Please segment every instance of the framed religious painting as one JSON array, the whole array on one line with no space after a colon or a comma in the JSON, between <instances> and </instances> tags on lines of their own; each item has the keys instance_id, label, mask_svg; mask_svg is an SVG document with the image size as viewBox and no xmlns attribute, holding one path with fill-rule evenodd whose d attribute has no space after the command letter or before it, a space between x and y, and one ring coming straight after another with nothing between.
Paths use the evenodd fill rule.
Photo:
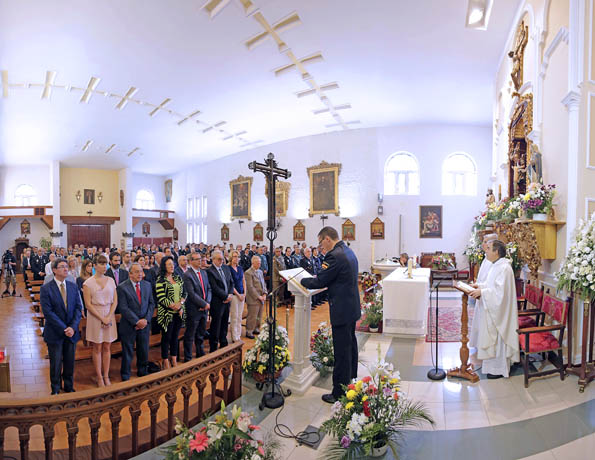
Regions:
<instances>
[{"instance_id":1,"label":"framed religious painting","mask_svg":"<svg viewBox=\"0 0 595 460\"><path fill-rule=\"evenodd\" d=\"M419 208L419 238L442 238L443 217L442 214L442 206L427 206L421 205Z\"/></svg>"},{"instance_id":2,"label":"framed religious painting","mask_svg":"<svg viewBox=\"0 0 595 460\"><path fill-rule=\"evenodd\" d=\"M294 224L293 231L293 240L296 241L305 241L305 226L299 219L295 226Z\"/></svg>"},{"instance_id":3,"label":"framed religious painting","mask_svg":"<svg viewBox=\"0 0 595 460\"><path fill-rule=\"evenodd\" d=\"M31 233L31 229L30 222L26 219L22 221L20 225L22 235L27 235Z\"/></svg>"},{"instance_id":4,"label":"framed religious painting","mask_svg":"<svg viewBox=\"0 0 595 460\"><path fill-rule=\"evenodd\" d=\"M275 197L276 217L284 217L287 215L288 205L288 201L289 191L292 185L288 182L284 182L280 181L276 183L275 192ZM265 182L265 195L268 199L268 182Z\"/></svg>"},{"instance_id":5,"label":"framed religious painting","mask_svg":"<svg viewBox=\"0 0 595 460\"><path fill-rule=\"evenodd\" d=\"M342 240L347 241L354 241L355 239L355 225L350 219L346 219L346 220L342 225Z\"/></svg>"},{"instance_id":6,"label":"framed religious painting","mask_svg":"<svg viewBox=\"0 0 595 460\"><path fill-rule=\"evenodd\" d=\"M324 161L318 165L307 168L310 185L310 203L309 216L311 217L316 214L332 214L339 215L339 176L341 168L341 164L336 163L330 164Z\"/></svg>"},{"instance_id":7,"label":"framed religious painting","mask_svg":"<svg viewBox=\"0 0 595 460\"><path fill-rule=\"evenodd\" d=\"M167 179L164 184L165 188L165 199L167 203L171 202L172 200L173 180L171 179Z\"/></svg>"},{"instance_id":8,"label":"framed religious painting","mask_svg":"<svg viewBox=\"0 0 595 460\"><path fill-rule=\"evenodd\" d=\"M384 239L385 237L385 225L383 221L381 221L378 217L371 222L370 227L370 234L371 239Z\"/></svg>"},{"instance_id":9,"label":"framed religious painting","mask_svg":"<svg viewBox=\"0 0 595 460\"><path fill-rule=\"evenodd\" d=\"M93 189L84 189L84 204L90 204L94 205L95 203L95 190Z\"/></svg>"},{"instance_id":10,"label":"framed religious painting","mask_svg":"<svg viewBox=\"0 0 595 460\"><path fill-rule=\"evenodd\" d=\"M253 178L251 177L245 177L240 175L237 179L230 181L231 203L231 219L251 219L251 189Z\"/></svg>"},{"instance_id":11,"label":"framed religious painting","mask_svg":"<svg viewBox=\"0 0 595 460\"><path fill-rule=\"evenodd\" d=\"M229 227L225 224L224 223L221 229L221 241L229 241Z\"/></svg>"},{"instance_id":12,"label":"framed religious painting","mask_svg":"<svg viewBox=\"0 0 595 460\"><path fill-rule=\"evenodd\" d=\"M263 240L263 235L264 233L262 225L258 222L253 229L253 240L256 242L262 242Z\"/></svg>"}]
</instances>

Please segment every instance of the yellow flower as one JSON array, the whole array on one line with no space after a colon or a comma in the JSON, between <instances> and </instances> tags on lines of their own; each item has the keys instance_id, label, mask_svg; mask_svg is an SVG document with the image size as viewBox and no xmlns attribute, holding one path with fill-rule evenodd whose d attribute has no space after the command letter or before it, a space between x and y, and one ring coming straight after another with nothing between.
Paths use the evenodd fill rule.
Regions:
<instances>
[{"instance_id":1,"label":"yellow flower","mask_svg":"<svg viewBox=\"0 0 595 460\"><path fill-rule=\"evenodd\" d=\"M399 381L399 379L395 378L393 378L388 382L393 385L398 383Z\"/></svg>"},{"instance_id":2,"label":"yellow flower","mask_svg":"<svg viewBox=\"0 0 595 460\"><path fill-rule=\"evenodd\" d=\"M233 423L233 421L232 420L228 420L227 419L226 424L230 429L232 427Z\"/></svg>"},{"instance_id":3,"label":"yellow flower","mask_svg":"<svg viewBox=\"0 0 595 460\"><path fill-rule=\"evenodd\" d=\"M361 380L357 382L355 386L357 392L360 392L361 391L363 386L363 382Z\"/></svg>"},{"instance_id":4,"label":"yellow flower","mask_svg":"<svg viewBox=\"0 0 595 460\"><path fill-rule=\"evenodd\" d=\"M352 400L357 396L357 392L354 390L349 390L346 394L347 399Z\"/></svg>"},{"instance_id":5,"label":"yellow flower","mask_svg":"<svg viewBox=\"0 0 595 460\"><path fill-rule=\"evenodd\" d=\"M369 399L367 395L365 395L364 397L363 395L362 402L364 402Z\"/></svg>"},{"instance_id":6,"label":"yellow flower","mask_svg":"<svg viewBox=\"0 0 595 460\"><path fill-rule=\"evenodd\" d=\"M262 364L258 366L257 371L257 372L261 374L265 371L266 367Z\"/></svg>"},{"instance_id":7,"label":"yellow flower","mask_svg":"<svg viewBox=\"0 0 595 460\"><path fill-rule=\"evenodd\" d=\"M523 197L523 199L525 202L530 200L531 198L530 194L525 194Z\"/></svg>"},{"instance_id":8,"label":"yellow flower","mask_svg":"<svg viewBox=\"0 0 595 460\"><path fill-rule=\"evenodd\" d=\"M354 407L354 403L352 402L348 402L345 407L346 410L349 410Z\"/></svg>"}]
</instances>

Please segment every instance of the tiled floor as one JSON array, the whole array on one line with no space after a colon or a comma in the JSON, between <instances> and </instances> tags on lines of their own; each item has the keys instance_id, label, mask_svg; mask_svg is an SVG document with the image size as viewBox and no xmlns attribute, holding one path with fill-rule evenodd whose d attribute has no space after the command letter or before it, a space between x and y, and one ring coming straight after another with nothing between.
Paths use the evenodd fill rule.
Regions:
<instances>
[{"instance_id":1,"label":"tiled floor","mask_svg":"<svg viewBox=\"0 0 595 460\"><path fill-rule=\"evenodd\" d=\"M516 375L509 379L493 381L482 379L476 384L454 379L437 382L427 381L426 374L432 363L431 346L423 338L414 339L398 338L384 335L359 333L360 357L359 377L366 375L366 366L380 355L394 364L401 374L403 390L410 398L425 402L436 422L435 426L426 425L417 430L408 431L400 451L400 459L424 459L437 458L497 460L522 458L555 460L588 459L595 450L595 383L588 387L584 393L578 393L577 378L570 376L563 382L556 376L532 381L528 389L524 388L522 376ZM47 360L43 359L45 349L27 302L23 299L2 299L0 316L5 326L0 331L0 340L11 356L13 393L19 396L44 396L49 393ZM261 394L255 390L246 391L240 402L244 409L252 411L263 429L260 437L273 432L277 419L296 434L310 424L318 427L330 414L330 407L319 399L331 387L331 377L317 381L304 396L289 396L282 410L258 410ZM324 448L334 441L326 436L317 450L298 445L291 439L281 438L283 458L305 460L324 457ZM445 369L458 364L459 345L455 343L440 344L440 363ZM90 363L77 363L76 387L80 390L94 385L84 374L90 370ZM323 306L312 313L312 330L322 321L328 319L328 310ZM151 451L139 456L145 459L160 458L156 453ZM113 381L117 380L119 361L114 360ZM284 310L280 310L279 320L285 323ZM292 336L292 314L289 331ZM252 346L248 340L245 347Z\"/></svg>"}]
</instances>

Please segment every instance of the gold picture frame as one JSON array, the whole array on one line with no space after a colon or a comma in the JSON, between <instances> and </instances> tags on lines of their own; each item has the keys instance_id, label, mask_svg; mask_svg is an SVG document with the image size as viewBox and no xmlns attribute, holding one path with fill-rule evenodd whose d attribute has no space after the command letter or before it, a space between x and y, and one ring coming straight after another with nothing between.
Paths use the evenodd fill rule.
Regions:
<instances>
[{"instance_id":1,"label":"gold picture frame","mask_svg":"<svg viewBox=\"0 0 595 460\"><path fill-rule=\"evenodd\" d=\"M303 224L301 220L297 220L299 221L294 225L293 230L293 240L296 241L305 241L305 233L306 229L304 224Z\"/></svg>"},{"instance_id":2,"label":"gold picture frame","mask_svg":"<svg viewBox=\"0 0 595 460\"><path fill-rule=\"evenodd\" d=\"M252 177L245 177L240 175L235 180L230 181L231 211L231 219L246 219L251 220L251 190L253 179Z\"/></svg>"},{"instance_id":3,"label":"gold picture frame","mask_svg":"<svg viewBox=\"0 0 595 460\"><path fill-rule=\"evenodd\" d=\"M262 242L263 240L264 233L264 229L260 223L258 223L254 226L253 231L253 240L256 242Z\"/></svg>"},{"instance_id":4,"label":"gold picture frame","mask_svg":"<svg viewBox=\"0 0 595 460\"><path fill-rule=\"evenodd\" d=\"M276 184L275 191L276 217L286 217L288 208L288 200L289 192L291 187L291 183L279 181ZM268 199L268 182L265 182L265 195Z\"/></svg>"},{"instance_id":5,"label":"gold picture frame","mask_svg":"<svg viewBox=\"0 0 595 460\"><path fill-rule=\"evenodd\" d=\"M346 220L342 225L342 240L345 241L354 241L356 233L355 232L355 225L350 219L346 219Z\"/></svg>"},{"instance_id":6,"label":"gold picture frame","mask_svg":"<svg viewBox=\"0 0 595 460\"><path fill-rule=\"evenodd\" d=\"M339 215L339 176L342 164L336 163L328 163L323 161L318 165L307 168L310 185L310 202L309 217L318 214L332 214Z\"/></svg>"},{"instance_id":7,"label":"gold picture frame","mask_svg":"<svg viewBox=\"0 0 595 460\"><path fill-rule=\"evenodd\" d=\"M230 236L229 227L225 224L224 223L221 229L221 241L229 241L229 234Z\"/></svg>"},{"instance_id":8,"label":"gold picture frame","mask_svg":"<svg viewBox=\"0 0 595 460\"><path fill-rule=\"evenodd\" d=\"M372 239L376 239L381 240L385 238L385 225L383 221L378 218L371 222L370 227L370 238Z\"/></svg>"}]
</instances>

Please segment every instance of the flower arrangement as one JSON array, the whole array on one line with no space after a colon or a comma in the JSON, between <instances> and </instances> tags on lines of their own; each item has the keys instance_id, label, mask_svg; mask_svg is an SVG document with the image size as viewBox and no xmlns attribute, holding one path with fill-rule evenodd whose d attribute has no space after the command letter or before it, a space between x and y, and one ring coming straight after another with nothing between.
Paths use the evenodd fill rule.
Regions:
<instances>
[{"instance_id":1,"label":"flower arrangement","mask_svg":"<svg viewBox=\"0 0 595 460\"><path fill-rule=\"evenodd\" d=\"M535 183L531 183L526 194L520 196L521 205L523 210L526 211L528 217L532 218L534 214L542 213L547 215L553 207L553 201L555 194L555 185L551 184L546 186L546 185Z\"/></svg>"},{"instance_id":2,"label":"flower arrangement","mask_svg":"<svg viewBox=\"0 0 595 460\"><path fill-rule=\"evenodd\" d=\"M574 234L574 242L569 249L565 260L560 269L555 275L558 279L558 289L564 289L569 292L577 292L583 300L588 300L593 301L595 297L595 212L586 223L581 219Z\"/></svg>"},{"instance_id":3,"label":"flower arrangement","mask_svg":"<svg viewBox=\"0 0 595 460\"><path fill-rule=\"evenodd\" d=\"M322 377L326 376L329 372L329 368L334 367L334 355L331 329L326 322L322 322L314 333L312 333L310 342L311 354L310 359L315 369L320 373Z\"/></svg>"},{"instance_id":4,"label":"flower arrangement","mask_svg":"<svg viewBox=\"0 0 595 460\"><path fill-rule=\"evenodd\" d=\"M440 254L432 257L432 268L438 270L445 270L454 268L454 264L451 256L444 254Z\"/></svg>"},{"instance_id":5,"label":"flower arrangement","mask_svg":"<svg viewBox=\"0 0 595 460\"><path fill-rule=\"evenodd\" d=\"M509 242L506 246L506 257L511 261L511 265L514 272L520 271L523 265L520 255L519 247L517 243L513 242Z\"/></svg>"},{"instance_id":6,"label":"flower arrangement","mask_svg":"<svg viewBox=\"0 0 595 460\"><path fill-rule=\"evenodd\" d=\"M381 291L377 291L373 299L369 302L362 304L362 312L364 317L360 325L371 327L369 328L378 328L383 319L383 295Z\"/></svg>"},{"instance_id":7,"label":"flower arrangement","mask_svg":"<svg viewBox=\"0 0 595 460\"><path fill-rule=\"evenodd\" d=\"M178 435L176 443L164 449L166 460L206 459L211 460L276 460L276 452L279 448L279 442L272 440L263 441L253 439L253 433L261 428L252 424L252 416L234 405L231 411L231 418L224 412L225 404L221 402L221 414L201 428L195 431L188 428L178 420L175 428Z\"/></svg>"},{"instance_id":8,"label":"flower arrangement","mask_svg":"<svg viewBox=\"0 0 595 460\"><path fill-rule=\"evenodd\" d=\"M368 455L374 455L390 448L397 459L397 444L404 428L410 426L417 426L424 422L435 423L422 403L409 401L400 390L400 377L398 372L394 372L392 364L386 362L380 358L380 345L378 351L379 357L377 362L369 368L370 375L359 380L355 379L343 389L347 392L333 405L331 418L323 423L321 429L335 437L338 442L329 447L326 453L329 460L358 458Z\"/></svg>"},{"instance_id":9,"label":"flower arrangement","mask_svg":"<svg viewBox=\"0 0 595 460\"><path fill-rule=\"evenodd\" d=\"M474 223L472 229L473 233L480 230L484 230L487 226L488 218L487 219L487 214L486 212L482 212L482 213L474 218Z\"/></svg>"},{"instance_id":10,"label":"flower arrangement","mask_svg":"<svg viewBox=\"0 0 595 460\"><path fill-rule=\"evenodd\" d=\"M464 254L468 257L470 264L481 264L485 256L484 252L482 248L482 242L478 235L476 231L473 231L470 239L468 244L465 249Z\"/></svg>"},{"instance_id":11,"label":"flower arrangement","mask_svg":"<svg viewBox=\"0 0 595 460\"><path fill-rule=\"evenodd\" d=\"M363 302L369 302L374 296L374 291L373 287L378 285L378 280L376 276L371 273L364 272L363 275L362 280Z\"/></svg>"},{"instance_id":12,"label":"flower arrangement","mask_svg":"<svg viewBox=\"0 0 595 460\"><path fill-rule=\"evenodd\" d=\"M261 331L256 340L254 346L247 351L245 357L242 367L245 373L253 376L257 380L264 381L269 361L269 333L270 327L268 321L261 326ZM276 374L280 373L287 364L290 359L290 353L288 348L289 342L288 334L286 329L278 325L275 337L274 364Z\"/></svg>"}]
</instances>

